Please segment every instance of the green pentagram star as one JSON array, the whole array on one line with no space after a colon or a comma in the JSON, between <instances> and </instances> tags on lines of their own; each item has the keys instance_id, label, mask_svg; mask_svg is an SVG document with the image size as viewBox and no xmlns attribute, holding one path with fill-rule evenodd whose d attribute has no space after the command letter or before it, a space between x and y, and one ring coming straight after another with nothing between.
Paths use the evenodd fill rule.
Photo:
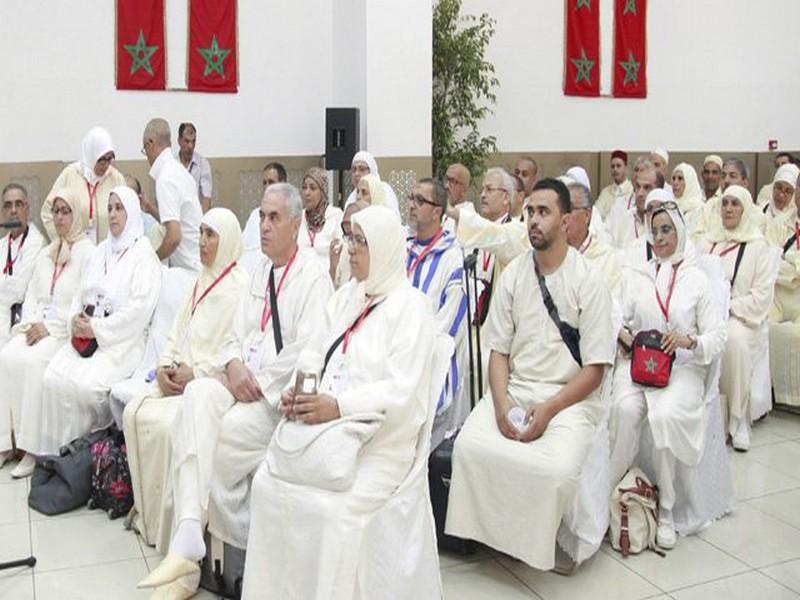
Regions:
<instances>
[{"instance_id":1,"label":"green pentagram star","mask_svg":"<svg viewBox=\"0 0 800 600\"><path fill-rule=\"evenodd\" d=\"M579 59L574 58L570 59L571 63L575 66L578 71L575 78L575 84L577 84L584 79L591 84L591 70L595 65L595 61L590 60L587 58L584 48L581 51L581 58Z\"/></svg>"},{"instance_id":2,"label":"green pentagram star","mask_svg":"<svg viewBox=\"0 0 800 600\"><path fill-rule=\"evenodd\" d=\"M623 16L629 14L627 13L632 13L633 15L637 15L636 0L626 0L626 4L623 11Z\"/></svg>"},{"instance_id":3,"label":"green pentagram star","mask_svg":"<svg viewBox=\"0 0 800 600\"><path fill-rule=\"evenodd\" d=\"M583 7L585 7L591 10L591 0L576 0L576 4L575 9L576 11Z\"/></svg>"},{"instance_id":4,"label":"green pentagram star","mask_svg":"<svg viewBox=\"0 0 800 600\"><path fill-rule=\"evenodd\" d=\"M641 62L636 61L632 51L631 50L627 61L619 61L619 65L624 69L625 73L623 84L623 86L632 83L638 85L638 78Z\"/></svg>"},{"instance_id":5,"label":"green pentagram star","mask_svg":"<svg viewBox=\"0 0 800 600\"><path fill-rule=\"evenodd\" d=\"M211 44L209 48L196 48L206 61L203 76L204 77L208 76L212 71L216 71L223 79L225 77L224 66L224 61L231 52L229 49L220 49L216 36L214 34Z\"/></svg>"},{"instance_id":6,"label":"green pentagram star","mask_svg":"<svg viewBox=\"0 0 800 600\"><path fill-rule=\"evenodd\" d=\"M151 46L147 46L144 37L143 32L140 28L136 45L123 45L124 49L132 56L132 63L130 73L132 75L141 68L151 75L155 74L149 61L158 48L157 45Z\"/></svg>"}]
</instances>

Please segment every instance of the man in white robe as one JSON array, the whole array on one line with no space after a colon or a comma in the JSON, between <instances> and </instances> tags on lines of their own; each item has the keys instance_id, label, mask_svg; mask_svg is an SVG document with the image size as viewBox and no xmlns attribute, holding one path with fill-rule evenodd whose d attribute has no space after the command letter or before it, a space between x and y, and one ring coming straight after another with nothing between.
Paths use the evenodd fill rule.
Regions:
<instances>
[{"instance_id":1,"label":"man in white robe","mask_svg":"<svg viewBox=\"0 0 800 600\"><path fill-rule=\"evenodd\" d=\"M260 201L251 211L242 232L243 237L244 251L240 264L251 274L263 257L260 238ZM262 171L263 197L263 190L276 183L287 183L287 171L281 163L272 161L265 166Z\"/></svg>"},{"instance_id":2,"label":"man in white robe","mask_svg":"<svg viewBox=\"0 0 800 600\"><path fill-rule=\"evenodd\" d=\"M275 184L266 189L262 205L261 239L265 257L255 271L234 319L233 328L220 353L219 364L226 366L221 378L202 378L188 383L172 429L172 495L174 499L176 529L166 558L139 586L145 587L175 586L195 590L200 580L198 562L205 554L203 531L207 520L211 533L221 540L242 549L246 547L249 518L249 495L251 475L263 460L271 436L280 416L277 408L282 390L288 385L300 351L323 324L325 316L323 306L333 291L330 279L311 249L297 247L302 207L299 191L289 184ZM273 313L270 287L274 291L278 310ZM280 332L280 341L275 334L276 327Z\"/></svg>"},{"instance_id":3,"label":"man in white robe","mask_svg":"<svg viewBox=\"0 0 800 600\"><path fill-rule=\"evenodd\" d=\"M406 274L413 286L423 292L430 300L437 325L440 331L454 338L455 350L450 362L448 377L436 408L437 414L433 427L431 450L435 449L448 434L460 426L468 415L470 408L468 401L468 343L467 302L464 285L463 251L457 244L452 233L443 229L441 222L447 203L447 195L444 188L438 181L431 179L421 179L410 197L409 222L417 234L407 241Z\"/></svg>"},{"instance_id":4,"label":"man in white robe","mask_svg":"<svg viewBox=\"0 0 800 600\"><path fill-rule=\"evenodd\" d=\"M0 260L3 266L0 275L0 348L11 338L10 328L21 318L21 309L29 282L33 274L37 257L44 244L44 239L34 224L29 224L30 206L26 189L20 184L11 183L4 187L0 201L0 217L5 224L19 224L9 230L4 239L0 238Z\"/></svg>"},{"instance_id":5,"label":"man in white robe","mask_svg":"<svg viewBox=\"0 0 800 600\"><path fill-rule=\"evenodd\" d=\"M200 270L199 251L199 231L202 214L197 185L194 179L172 154L171 145L171 132L168 124L164 119L156 118L148 123L143 134L143 150L151 167L149 173L155 184L157 207L151 205L147 208L163 227L163 238L156 250L159 260L168 262L169 268L179 267L196 273Z\"/></svg>"},{"instance_id":6,"label":"man in white robe","mask_svg":"<svg viewBox=\"0 0 800 600\"><path fill-rule=\"evenodd\" d=\"M661 187L673 193L672 186L666 181L671 173L669 166L669 154L664 148L657 148L651 152L649 158L659 175L664 178L665 182Z\"/></svg>"},{"instance_id":7,"label":"man in white robe","mask_svg":"<svg viewBox=\"0 0 800 600\"><path fill-rule=\"evenodd\" d=\"M599 390L606 368L614 362L610 293L598 274L567 241L566 232L570 201L566 187L558 180L546 179L537 183L528 205L528 229L534 252L526 252L511 263L501 277L490 313L490 392L469 416L455 443L446 532L461 537L477 540L543 571L554 568L556 560L556 535L563 518L573 503L582 466L603 411ZM561 320L571 328L573 348L567 346L546 307L541 286L545 285Z\"/></svg>"},{"instance_id":8,"label":"man in white robe","mask_svg":"<svg viewBox=\"0 0 800 600\"><path fill-rule=\"evenodd\" d=\"M607 224L607 228L610 234L613 245L619 250L627 250L636 240L644 237L644 223L645 219L644 204L647 194L654 189L664 187L663 178L649 160L638 161L638 170L635 174L633 183L634 201L631 206L619 204L610 214Z\"/></svg>"},{"instance_id":9,"label":"man in white robe","mask_svg":"<svg viewBox=\"0 0 800 600\"><path fill-rule=\"evenodd\" d=\"M463 165L459 163L454 163L447 167L445 178L445 188L447 192L447 196L448 206L456 207L464 203L469 203L467 197L469 192L469 188L471 176L470 171ZM455 223L450 217L445 216L443 220L442 225L445 231L455 232Z\"/></svg>"},{"instance_id":10,"label":"man in white robe","mask_svg":"<svg viewBox=\"0 0 800 600\"><path fill-rule=\"evenodd\" d=\"M706 203L714 199L721 199L722 193L722 174L723 162L721 157L717 155L709 155L704 158L703 168L701 173L703 185L703 195Z\"/></svg>"},{"instance_id":11,"label":"man in white robe","mask_svg":"<svg viewBox=\"0 0 800 600\"><path fill-rule=\"evenodd\" d=\"M633 186L627 175L628 154L620 149L613 151L611 155L610 168L612 179L612 183L604 188L600 193L595 203L595 207L599 212L603 220L606 221L613 208L618 204L626 203L628 199L633 193Z\"/></svg>"}]
</instances>

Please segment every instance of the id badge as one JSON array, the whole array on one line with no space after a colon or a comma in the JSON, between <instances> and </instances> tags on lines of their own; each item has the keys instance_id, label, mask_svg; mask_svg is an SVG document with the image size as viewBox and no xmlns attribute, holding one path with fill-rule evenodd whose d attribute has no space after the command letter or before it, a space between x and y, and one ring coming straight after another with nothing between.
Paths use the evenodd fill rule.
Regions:
<instances>
[{"instance_id":1,"label":"id badge","mask_svg":"<svg viewBox=\"0 0 800 600\"><path fill-rule=\"evenodd\" d=\"M55 306L49 301L43 308L42 313L43 317L43 321L51 321L57 319L57 311Z\"/></svg>"},{"instance_id":2,"label":"id badge","mask_svg":"<svg viewBox=\"0 0 800 600\"><path fill-rule=\"evenodd\" d=\"M347 389L348 381L348 375L343 354L338 354L334 359L329 369L329 380L327 386L330 390L331 395L336 397Z\"/></svg>"},{"instance_id":3,"label":"id badge","mask_svg":"<svg viewBox=\"0 0 800 600\"><path fill-rule=\"evenodd\" d=\"M90 223L89 227L85 231L85 235L97 246L97 229L95 223Z\"/></svg>"},{"instance_id":4,"label":"id badge","mask_svg":"<svg viewBox=\"0 0 800 600\"><path fill-rule=\"evenodd\" d=\"M246 354L245 361L245 365L250 372L254 375L257 375L260 370L262 354L262 346L260 343L251 345Z\"/></svg>"}]
</instances>

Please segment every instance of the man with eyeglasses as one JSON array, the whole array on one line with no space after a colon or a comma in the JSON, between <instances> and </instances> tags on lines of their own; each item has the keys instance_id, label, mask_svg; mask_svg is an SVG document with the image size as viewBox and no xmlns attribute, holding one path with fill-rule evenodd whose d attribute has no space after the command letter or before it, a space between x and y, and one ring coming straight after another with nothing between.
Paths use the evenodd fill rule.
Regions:
<instances>
[{"instance_id":1,"label":"man with eyeglasses","mask_svg":"<svg viewBox=\"0 0 800 600\"><path fill-rule=\"evenodd\" d=\"M179 148L178 157L182 165L189 171L196 183L203 213L207 212L211 207L211 200L213 185L212 173L209 162L206 158L196 151L197 130L192 122L184 122L179 125L178 134L178 140Z\"/></svg>"},{"instance_id":2,"label":"man with eyeglasses","mask_svg":"<svg viewBox=\"0 0 800 600\"><path fill-rule=\"evenodd\" d=\"M465 381L468 344L467 302L464 286L463 254L455 239L455 234L442 228L442 218L447 207L447 193L441 183L431 178L420 179L409 197L409 224L416 234L407 240L406 274L412 284L429 298L438 329L454 338L455 348L445 384L438 400L431 441L431 449L435 449L441 442L448 431L453 431L463 423L469 411L469 406L465 392Z\"/></svg>"},{"instance_id":3,"label":"man with eyeglasses","mask_svg":"<svg viewBox=\"0 0 800 600\"><path fill-rule=\"evenodd\" d=\"M9 231L4 240L0 237L0 260L3 266L0 275L0 348L11 338L10 329L21 317L22 304L36 264L36 259L44 243L44 238L35 226L29 224L30 206L26 190L21 184L11 183L4 188L0 197L0 224L4 225L0 232Z\"/></svg>"},{"instance_id":4,"label":"man with eyeglasses","mask_svg":"<svg viewBox=\"0 0 800 600\"><path fill-rule=\"evenodd\" d=\"M161 223L164 235L156 251L159 259L167 262L170 267L181 268L196 272L200 270L199 251L199 233L202 214L196 182L174 157L171 148L171 134L169 124L163 119L157 118L150 121L143 132L142 151L151 167L149 174L155 181L155 191L157 206L150 205L151 215Z\"/></svg>"}]
</instances>

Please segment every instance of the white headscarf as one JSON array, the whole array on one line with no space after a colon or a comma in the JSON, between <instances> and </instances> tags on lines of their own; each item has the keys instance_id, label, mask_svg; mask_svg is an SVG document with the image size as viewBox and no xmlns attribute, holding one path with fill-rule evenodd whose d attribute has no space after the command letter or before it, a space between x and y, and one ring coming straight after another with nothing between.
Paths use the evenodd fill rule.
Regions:
<instances>
[{"instance_id":1,"label":"white headscarf","mask_svg":"<svg viewBox=\"0 0 800 600\"><path fill-rule=\"evenodd\" d=\"M365 181L370 191L370 204L374 206L385 206L386 197L384 185L378 177L371 173L362 177L362 181Z\"/></svg>"},{"instance_id":2,"label":"white headscarf","mask_svg":"<svg viewBox=\"0 0 800 600\"><path fill-rule=\"evenodd\" d=\"M201 222L213 230L219 237L216 256L213 263L210 267L203 266L199 277L200 287L203 288L208 285L232 263L239 260L243 251L242 235L237 217L228 208L216 207L208 211L203 217Z\"/></svg>"},{"instance_id":3,"label":"white headscarf","mask_svg":"<svg viewBox=\"0 0 800 600\"><path fill-rule=\"evenodd\" d=\"M732 197L737 199L744 209L739 225L734 229L730 230L724 227L720 216L714 220L711 228L707 235L707 239L714 244L727 241L738 242L747 242L764 237L761 228L761 216L752 199L750 192L742 186L730 185L722 194L722 198ZM722 204L719 202L719 209L722 210Z\"/></svg>"},{"instance_id":4,"label":"white headscarf","mask_svg":"<svg viewBox=\"0 0 800 600\"><path fill-rule=\"evenodd\" d=\"M98 159L109 152L114 152L112 140L110 133L104 127L92 127L83 140L81 150L81 158L80 162L84 176L89 183L93 184L102 179L96 175L94 170Z\"/></svg>"},{"instance_id":5,"label":"white headscarf","mask_svg":"<svg viewBox=\"0 0 800 600\"><path fill-rule=\"evenodd\" d=\"M578 166L574 166L566 171L565 175L571 179L575 182L583 186L588 190L591 196L591 188L590 181L588 175L586 171L583 167Z\"/></svg>"},{"instance_id":6,"label":"white headscarf","mask_svg":"<svg viewBox=\"0 0 800 600\"><path fill-rule=\"evenodd\" d=\"M656 208L660 204L670 202L676 202L672 193L668 190L659 188L652 191L647 195L645 202L645 218L646 228L645 233L647 241L653 246L654 238L652 231L652 218L657 214L664 212L670 217L677 234L677 245L673 254L669 257L659 258L654 251L650 263L651 261L657 291L663 296L668 293L669 283L672 278L673 267L684 261L684 254L687 243L686 225L680 209Z\"/></svg>"},{"instance_id":7,"label":"white headscarf","mask_svg":"<svg viewBox=\"0 0 800 600\"><path fill-rule=\"evenodd\" d=\"M685 187L682 195L676 199L683 214L688 214L704 205L702 191L694 166L684 162L678 164L672 171L673 176L676 172L680 172L683 176Z\"/></svg>"},{"instance_id":8,"label":"white headscarf","mask_svg":"<svg viewBox=\"0 0 800 600\"><path fill-rule=\"evenodd\" d=\"M788 162L787 164L781 165L776 172L773 180L773 184L780 181L788 184L794 188L797 188L798 178L800 175L800 169L798 166Z\"/></svg>"},{"instance_id":9,"label":"white headscarf","mask_svg":"<svg viewBox=\"0 0 800 600\"><path fill-rule=\"evenodd\" d=\"M80 209L75 191L69 188L62 188L54 191L52 196L54 205L56 200L60 199L68 205L72 212L72 223L70 229L65 236L57 236L48 247L47 252L54 264L65 264L69 259L71 253L71 249L75 242L86 237L84 232L88 226L88 214Z\"/></svg>"},{"instance_id":10,"label":"white headscarf","mask_svg":"<svg viewBox=\"0 0 800 600\"><path fill-rule=\"evenodd\" d=\"M403 228L397 214L383 206L371 206L351 216L352 224L361 228L367 241L370 260L368 277L358 287L363 287L363 293L370 296L386 294L407 282L405 270L406 244Z\"/></svg>"},{"instance_id":11,"label":"white headscarf","mask_svg":"<svg viewBox=\"0 0 800 600\"><path fill-rule=\"evenodd\" d=\"M110 194L119 197L127 213L127 218L124 229L119 236L114 236L109 229L108 243L106 249L106 254L118 254L128 249L139 238L143 236L144 232L139 199L135 191L125 185L115 187Z\"/></svg>"},{"instance_id":12,"label":"white headscarf","mask_svg":"<svg viewBox=\"0 0 800 600\"><path fill-rule=\"evenodd\" d=\"M355 165L356 162L363 162L367 164L370 170L370 174L376 176L380 181L380 175L377 163L375 159L372 154L366 151L358 151L354 156L352 160L351 167Z\"/></svg>"}]
</instances>

